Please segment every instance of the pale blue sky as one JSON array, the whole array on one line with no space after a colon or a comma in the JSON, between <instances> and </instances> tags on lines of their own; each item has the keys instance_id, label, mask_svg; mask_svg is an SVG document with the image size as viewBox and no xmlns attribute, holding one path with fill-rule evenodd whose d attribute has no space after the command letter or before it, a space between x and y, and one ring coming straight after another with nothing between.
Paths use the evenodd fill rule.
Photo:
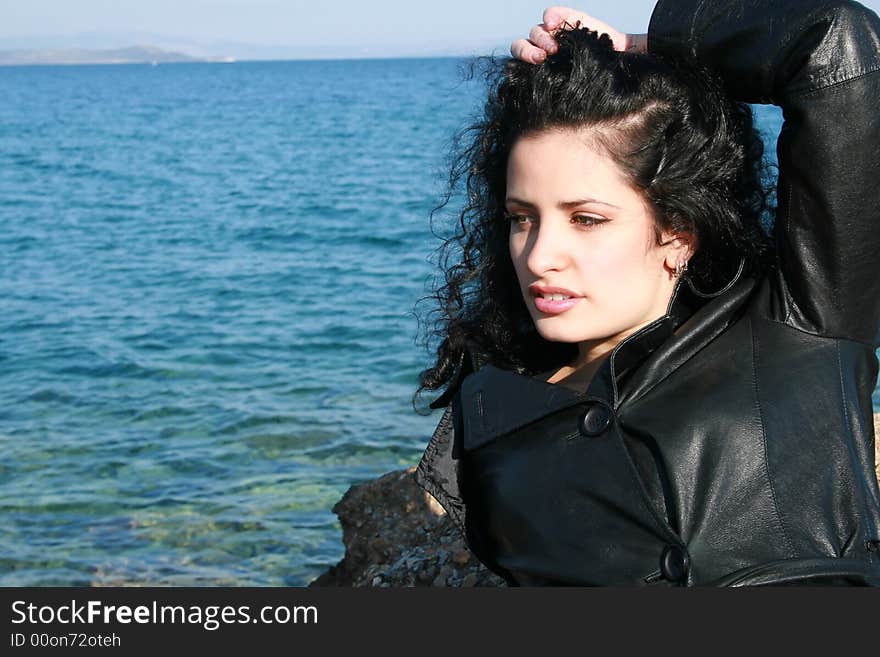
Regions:
<instances>
[{"instance_id":1,"label":"pale blue sky","mask_svg":"<svg viewBox=\"0 0 880 657\"><path fill-rule=\"evenodd\" d=\"M0 48L57 47L116 47L136 43L175 47L199 54L225 54L238 57L337 56L390 56L485 53L494 49L505 51L513 38L524 35L539 20L545 5L539 0L436 0L430 3L395 0L352 1L252 0L0 0ZM628 32L644 31L655 0L596 0L572 4ZM863 4L880 11L880 0L866 0Z\"/></svg>"}]
</instances>

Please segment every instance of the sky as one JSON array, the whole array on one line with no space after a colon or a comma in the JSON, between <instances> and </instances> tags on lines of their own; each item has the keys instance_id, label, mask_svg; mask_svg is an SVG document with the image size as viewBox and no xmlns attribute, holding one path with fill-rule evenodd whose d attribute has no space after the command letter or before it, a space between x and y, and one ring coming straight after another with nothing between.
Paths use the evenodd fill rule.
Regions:
<instances>
[{"instance_id":1,"label":"sky","mask_svg":"<svg viewBox=\"0 0 880 657\"><path fill-rule=\"evenodd\" d=\"M148 43L165 47L176 46L206 54L240 56L239 50L270 56L275 52L296 56L350 56L465 55L490 53L494 48L506 52L512 39L526 35L548 5L536 0L438 0L429 3L406 0L314 0L310 3L299 0L0 0L0 49L66 47L103 48ZM645 31L654 0L593 1L593 14L628 31Z\"/></svg>"},{"instance_id":2,"label":"sky","mask_svg":"<svg viewBox=\"0 0 880 657\"><path fill-rule=\"evenodd\" d=\"M290 0L0 0L0 49L81 47L104 48L148 44L203 55L223 55L241 58L332 57L382 57L485 54L490 52L505 53L513 39L524 35L539 21L545 5L539 0L436 0L430 3L407 0L339 0L335 2ZM627 32L645 32L655 0L593 0L573 5ZM880 12L880 0L864 0L865 5Z\"/></svg>"}]
</instances>

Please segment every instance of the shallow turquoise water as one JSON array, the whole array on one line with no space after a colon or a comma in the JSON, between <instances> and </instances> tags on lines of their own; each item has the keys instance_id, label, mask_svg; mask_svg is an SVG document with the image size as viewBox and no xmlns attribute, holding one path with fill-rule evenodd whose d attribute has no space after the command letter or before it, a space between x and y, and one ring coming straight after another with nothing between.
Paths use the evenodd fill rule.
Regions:
<instances>
[{"instance_id":1,"label":"shallow turquoise water","mask_svg":"<svg viewBox=\"0 0 880 657\"><path fill-rule=\"evenodd\" d=\"M447 140L471 109L454 60L388 61L0 69L0 188L4 229L0 237L0 439L4 448L0 460L0 584L304 584L342 556L341 530L330 508L351 484L416 462L437 419L416 416L409 401L426 354L413 343L417 327L411 311L433 269L427 260L437 243L428 229L428 214L438 199Z\"/></svg>"}]
</instances>

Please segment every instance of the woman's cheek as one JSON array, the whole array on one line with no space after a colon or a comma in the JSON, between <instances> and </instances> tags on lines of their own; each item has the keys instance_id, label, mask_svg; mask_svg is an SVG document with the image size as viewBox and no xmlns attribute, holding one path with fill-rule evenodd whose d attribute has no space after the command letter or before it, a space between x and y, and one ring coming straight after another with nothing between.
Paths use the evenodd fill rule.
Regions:
<instances>
[{"instance_id":1,"label":"woman's cheek","mask_svg":"<svg viewBox=\"0 0 880 657\"><path fill-rule=\"evenodd\" d=\"M583 271L589 271L589 281L585 281L588 287L584 290L587 295L593 294L609 308L626 308L643 293L645 278L644 273L645 263L638 245L595 244L590 260L583 260Z\"/></svg>"}]
</instances>

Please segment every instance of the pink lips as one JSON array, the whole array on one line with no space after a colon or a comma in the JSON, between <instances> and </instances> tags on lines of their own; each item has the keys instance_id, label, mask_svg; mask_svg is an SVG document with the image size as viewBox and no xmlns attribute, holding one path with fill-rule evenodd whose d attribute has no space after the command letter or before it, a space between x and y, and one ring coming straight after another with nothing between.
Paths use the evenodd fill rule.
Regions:
<instances>
[{"instance_id":1,"label":"pink lips","mask_svg":"<svg viewBox=\"0 0 880 657\"><path fill-rule=\"evenodd\" d=\"M535 305L538 311L547 314L559 314L568 310L583 299L572 291L562 288L534 285L528 287L530 294L533 296ZM546 294L557 294L564 295L571 298L561 300L553 300L542 298Z\"/></svg>"}]
</instances>

